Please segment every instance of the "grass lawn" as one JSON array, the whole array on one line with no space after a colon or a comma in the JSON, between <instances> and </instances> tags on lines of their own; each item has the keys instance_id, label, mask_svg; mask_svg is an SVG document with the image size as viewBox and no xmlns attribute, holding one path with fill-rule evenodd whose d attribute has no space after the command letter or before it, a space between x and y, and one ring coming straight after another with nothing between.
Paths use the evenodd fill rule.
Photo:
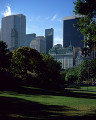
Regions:
<instances>
[{"instance_id":1,"label":"grass lawn","mask_svg":"<svg viewBox=\"0 0 96 120\"><path fill-rule=\"evenodd\" d=\"M90 86L86 87L81 87L82 90L87 90L87 87L89 91L90 90L96 91L96 86Z\"/></svg>"},{"instance_id":2,"label":"grass lawn","mask_svg":"<svg viewBox=\"0 0 96 120\"><path fill-rule=\"evenodd\" d=\"M36 119L45 120L59 120L73 119L78 119L83 120L82 118L86 119L85 118L87 117L87 120L91 119L94 117L96 117L96 95L95 91L94 94L91 92L81 92L83 91L78 92L72 91L73 92L67 91L51 91L38 88L30 87L24 87L23 89L15 91L0 91L0 120L38 120Z\"/></svg>"}]
</instances>

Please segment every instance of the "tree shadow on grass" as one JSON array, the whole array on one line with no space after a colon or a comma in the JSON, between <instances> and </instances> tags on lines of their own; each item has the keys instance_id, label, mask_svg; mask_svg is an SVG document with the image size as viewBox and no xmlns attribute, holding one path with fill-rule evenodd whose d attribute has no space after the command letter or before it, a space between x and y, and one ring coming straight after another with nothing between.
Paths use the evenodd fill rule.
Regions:
<instances>
[{"instance_id":1,"label":"tree shadow on grass","mask_svg":"<svg viewBox=\"0 0 96 120\"><path fill-rule=\"evenodd\" d=\"M36 102L32 102L21 99L6 97L0 97L0 120L32 120L30 119L35 120L39 119L42 120L52 120L50 119L56 120L60 118L60 119L62 118L63 119L67 117L67 116L62 114L61 112L63 111L67 111L71 109L72 108L64 107L57 106L51 105L44 105Z\"/></svg>"},{"instance_id":2,"label":"tree shadow on grass","mask_svg":"<svg viewBox=\"0 0 96 120\"><path fill-rule=\"evenodd\" d=\"M85 120L87 118L87 120L89 120L93 119L92 115L91 118L89 115L88 119L86 116L84 117L67 116L64 112L72 110L74 111L78 111L75 109L73 109L69 107L64 106L62 107L63 106L48 105L44 105L37 102L32 102L22 99L7 97L0 97L0 120L39 120L37 119L42 120L69 120L74 119L74 120L76 119L81 120Z\"/></svg>"},{"instance_id":3,"label":"tree shadow on grass","mask_svg":"<svg viewBox=\"0 0 96 120\"><path fill-rule=\"evenodd\" d=\"M3 72L0 72L0 82L1 80L0 85L0 90L7 90L16 92L20 94L39 95L45 95L60 96L65 96L70 97L81 98L96 99L96 94L87 93L79 92L74 92L66 90L51 90L49 89L48 91L48 87L47 85L47 89L42 89L44 88L40 89L42 88L36 89L35 87L33 88L29 87L31 88L25 87L20 86L22 85L21 79L17 77L15 77L11 74L5 71L1 71ZM50 86L51 89L53 86Z\"/></svg>"},{"instance_id":4,"label":"tree shadow on grass","mask_svg":"<svg viewBox=\"0 0 96 120\"><path fill-rule=\"evenodd\" d=\"M38 95L45 95L60 96L65 96L70 97L81 98L92 99L96 99L96 94L89 93L85 92L87 93L80 92L82 91L76 92L75 92L68 90L52 90L37 88L33 87L27 88L29 87L18 87L17 89L11 90L16 92L18 93L21 94Z\"/></svg>"}]
</instances>

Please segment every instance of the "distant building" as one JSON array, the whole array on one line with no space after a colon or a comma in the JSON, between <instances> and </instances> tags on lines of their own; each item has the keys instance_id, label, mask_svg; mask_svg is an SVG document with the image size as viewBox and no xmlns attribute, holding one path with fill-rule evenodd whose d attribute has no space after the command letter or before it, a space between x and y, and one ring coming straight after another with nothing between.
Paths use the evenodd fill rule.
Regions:
<instances>
[{"instance_id":1,"label":"distant building","mask_svg":"<svg viewBox=\"0 0 96 120\"><path fill-rule=\"evenodd\" d=\"M77 30L77 27L73 27L73 25L77 25L77 23L80 17L83 17L79 15L73 15L75 16L71 16L65 17L63 19L63 47L68 47L70 45L70 41L73 47L79 47L83 48L84 47L84 43L81 42L81 40L84 40L84 36L80 33L81 32Z\"/></svg>"},{"instance_id":2,"label":"distant building","mask_svg":"<svg viewBox=\"0 0 96 120\"><path fill-rule=\"evenodd\" d=\"M49 50L49 54L54 57L54 59L60 62L61 62L62 68L62 69L66 69L74 67L73 66L73 49L71 45L70 46L65 48L64 47L60 48L62 47L57 47L58 45L54 46L53 48Z\"/></svg>"},{"instance_id":3,"label":"distant building","mask_svg":"<svg viewBox=\"0 0 96 120\"><path fill-rule=\"evenodd\" d=\"M39 36L37 37L33 40L31 41L30 46L31 48L35 49L39 52L41 53L45 53L45 40L44 36Z\"/></svg>"},{"instance_id":4,"label":"distant building","mask_svg":"<svg viewBox=\"0 0 96 120\"><path fill-rule=\"evenodd\" d=\"M6 42L6 45L7 43L9 49L12 50L19 48L21 46L25 46L26 32L26 16L25 16L22 14L16 14L18 15L13 15L7 16L2 18L1 33L1 40L5 42Z\"/></svg>"},{"instance_id":5,"label":"distant building","mask_svg":"<svg viewBox=\"0 0 96 120\"><path fill-rule=\"evenodd\" d=\"M57 49L62 48L62 44L59 44L55 45L55 48Z\"/></svg>"},{"instance_id":6,"label":"distant building","mask_svg":"<svg viewBox=\"0 0 96 120\"><path fill-rule=\"evenodd\" d=\"M80 47L73 47L73 62L74 66L76 63L76 59L78 55L78 53L81 53L82 55L82 51Z\"/></svg>"},{"instance_id":7,"label":"distant building","mask_svg":"<svg viewBox=\"0 0 96 120\"><path fill-rule=\"evenodd\" d=\"M45 40L46 44L45 42L45 49L47 55L49 51L53 46L54 31L53 28L49 28L51 29L45 29Z\"/></svg>"},{"instance_id":8,"label":"distant building","mask_svg":"<svg viewBox=\"0 0 96 120\"><path fill-rule=\"evenodd\" d=\"M82 58L82 54L81 51L78 51L78 54L75 61L75 66L77 66L83 62L85 60L83 56Z\"/></svg>"},{"instance_id":9,"label":"distant building","mask_svg":"<svg viewBox=\"0 0 96 120\"><path fill-rule=\"evenodd\" d=\"M30 47L30 45L31 41L35 39L36 38L36 34L34 33L32 34L26 34L26 41L25 46Z\"/></svg>"}]
</instances>

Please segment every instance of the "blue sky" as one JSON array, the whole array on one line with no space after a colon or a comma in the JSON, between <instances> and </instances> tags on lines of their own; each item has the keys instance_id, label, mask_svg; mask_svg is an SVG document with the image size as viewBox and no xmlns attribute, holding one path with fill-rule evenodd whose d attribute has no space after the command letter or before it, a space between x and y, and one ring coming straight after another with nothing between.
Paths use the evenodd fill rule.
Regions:
<instances>
[{"instance_id":1,"label":"blue sky","mask_svg":"<svg viewBox=\"0 0 96 120\"><path fill-rule=\"evenodd\" d=\"M36 33L37 36L45 36L45 29L52 28L54 29L54 44L58 44L58 43L62 44L63 42L63 17L70 16L74 15L73 10L74 10L74 6L73 2L76 0L0 0L0 27L1 25L1 21L2 17L13 14L24 14L26 17L26 33Z\"/></svg>"}]
</instances>

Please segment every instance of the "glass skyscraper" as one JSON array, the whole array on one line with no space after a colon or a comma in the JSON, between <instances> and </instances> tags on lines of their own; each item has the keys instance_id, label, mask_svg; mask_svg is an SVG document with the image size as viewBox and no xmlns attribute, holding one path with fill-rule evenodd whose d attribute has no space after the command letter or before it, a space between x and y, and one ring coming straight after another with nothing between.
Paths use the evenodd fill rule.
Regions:
<instances>
[{"instance_id":1,"label":"glass skyscraper","mask_svg":"<svg viewBox=\"0 0 96 120\"><path fill-rule=\"evenodd\" d=\"M35 39L36 38L36 34L34 33L32 34L26 34L26 41L25 46L30 47L30 45L31 41Z\"/></svg>"},{"instance_id":2,"label":"glass skyscraper","mask_svg":"<svg viewBox=\"0 0 96 120\"><path fill-rule=\"evenodd\" d=\"M6 45L7 43L9 49L12 50L19 48L21 46L25 46L26 34L26 16L25 16L21 14L16 14L18 15L13 15L7 16L2 18L1 33L1 40L5 42L6 42Z\"/></svg>"},{"instance_id":3,"label":"glass skyscraper","mask_svg":"<svg viewBox=\"0 0 96 120\"><path fill-rule=\"evenodd\" d=\"M53 28L49 28L51 29L45 29L45 49L47 55L49 51L53 46L54 31Z\"/></svg>"},{"instance_id":4,"label":"glass skyscraper","mask_svg":"<svg viewBox=\"0 0 96 120\"><path fill-rule=\"evenodd\" d=\"M80 41L84 40L84 36L80 33L81 32L76 29L78 28L73 26L73 25L77 25L77 23L80 17L81 17L83 16L75 15L74 16L64 17L63 20L63 47L68 47L70 44L71 42L71 45L75 47L79 47L83 48L84 47L84 43Z\"/></svg>"}]
</instances>

